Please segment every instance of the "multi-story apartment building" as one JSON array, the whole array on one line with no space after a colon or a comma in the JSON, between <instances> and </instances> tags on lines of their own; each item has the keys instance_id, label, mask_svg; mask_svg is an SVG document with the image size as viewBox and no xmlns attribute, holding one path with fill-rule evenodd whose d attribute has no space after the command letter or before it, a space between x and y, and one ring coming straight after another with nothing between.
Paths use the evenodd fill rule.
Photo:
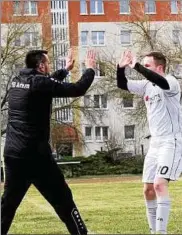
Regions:
<instances>
[{"instance_id":1,"label":"multi-story apartment building","mask_svg":"<svg viewBox=\"0 0 182 235\"><path fill-rule=\"evenodd\" d=\"M104 79L115 85L116 81L111 78L115 77L114 72L111 75L112 66L110 66L111 62L115 64L119 57L122 51L128 48L134 50L138 57L148 50L160 50L169 55L172 62L172 68L176 71L176 75L180 77L182 72L181 68L182 60L181 56L182 36L182 2L177 0L165 1L156 1L152 0L140 1L131 1L125 0L115 1L93 0L88 1L84 0L78 1L69 1L69 14L70 46L74 49L78 64L82 68L84 59L87 49L91 47L98 51L100 63L96 72L96 78L92 89L80 101L80 105L93 112L96 120L91 120L82 112L76 122L80 123L80 128L85 144L79 141L80 146L73 146L75 154L87 156L94 153L99 150L104 149L110 144L113 147L120 146L124 152L129 152L132 154L145 154L147 150L148 142L145 138L149 133L147 124L144 125L139 118L141 114L138 109L138 99L134 97L127 98L121 94L119 99L116 94L118 90L114 93L106 89L106 83L104 83ZM130 77L135 75L128 71ZM105 65L102 70L102 60ZM138 119L133 118L136 115Z\"/></svg>"},{"instance_id":2,"label":"multi-story apartment building","mask_svg":"<svg viewBox=\"0 0 182 235\"><path fill-rule=\"evenodd\" d=\"M46 48L50 49L53 60L53 69L59 69L65 66L65 58L69 47L74 48L75 68L71 74L65 80L74 82L80 77L84 67L84 59L87 49L91 47L96 49L99 55L95 81L90 90L83 98L77 99L55 99L53 107L53 134L51 135L54 149L56 146L56 142L66 148L69 155L78 156L82 155L87 156L94 153L99 150L121 147L123 152L128 152L132 154L140 154L146 153L148 145L148 140L144 138L149 134L147 126L144 122L144 118L141 118L142 109L137 107L143 106L141 100L136 97L126 95L126 93L122 93L116 88L115 73L115 65L122 51L129 48L135 51L138 56L149 50L160 49L170 56L171 60L175 66L176 76L181 77L181 60L180 53L182 33L182 2L178 0L160 1L149 0L143 1L136 1L122 0L114 1L94 0L66 1L59 0L55 1L2 1L2 7L1 26L2 30L1 41L2 46L7 44L6 37L8 30L14 24L14 30L23 24L25 27L20 27L13 37L12 44L14 48L24 48L23 51L32 48ZM15 60L13 66L15 70L21 66L20 60ZM128 70L128 76L133 77L135 74Z\"/></svg>"}]
</instances>

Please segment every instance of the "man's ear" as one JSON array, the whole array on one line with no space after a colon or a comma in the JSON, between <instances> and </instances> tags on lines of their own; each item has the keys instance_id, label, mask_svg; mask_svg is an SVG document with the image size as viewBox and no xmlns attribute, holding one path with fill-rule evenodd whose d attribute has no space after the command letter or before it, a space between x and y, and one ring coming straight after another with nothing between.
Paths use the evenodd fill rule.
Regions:
<instances>
[{"instance_id":1,"label":"man's ear","mask_svg":"<svg viewBox=\"0 0 182 235\"><path fill-rule=\"evenodd\" d=\"M39 65L39 69L44 69L45 66L44 63L40 63Z\"/></svg>"},{"instance_id":2,"label":"man's ear","mask_svg":"<svg viewBox=\"0 0 182 235\"><path fill-rule=\"evenodd\" d=\"M163 67L163 65L159 65L158 68L158 69L160 72L164 72Z\"/></svg>"}]
</instances>

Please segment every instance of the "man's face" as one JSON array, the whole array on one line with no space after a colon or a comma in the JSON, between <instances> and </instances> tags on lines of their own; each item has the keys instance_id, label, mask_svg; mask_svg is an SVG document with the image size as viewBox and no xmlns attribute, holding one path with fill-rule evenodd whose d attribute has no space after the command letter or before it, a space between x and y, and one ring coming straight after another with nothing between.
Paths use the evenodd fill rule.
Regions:
<instances>
[{"instance_id":1,"label":"man's face","mask_svg":"<svg viewBox=\"0 0 182 235\"><path fill-rule=\"evenodd\" d=\"M145 67L159 74L163 73L163 66L161 65L157 65L153 57L151 56L146 56L145 58L144 56L143 63L144 67Z\"/></svg>"},{"instance_id":2,"label":"man's face","mask_svg":"<svg viewBox=\"0 0 182 235\"><path fill-rule=\"evenodd\" d=\"M50 62L47 54L44 54L45 58L45 62L40 63L39 67L39 71L44 74L49 74L50 72Z\"/></svg>"}]
</instances>

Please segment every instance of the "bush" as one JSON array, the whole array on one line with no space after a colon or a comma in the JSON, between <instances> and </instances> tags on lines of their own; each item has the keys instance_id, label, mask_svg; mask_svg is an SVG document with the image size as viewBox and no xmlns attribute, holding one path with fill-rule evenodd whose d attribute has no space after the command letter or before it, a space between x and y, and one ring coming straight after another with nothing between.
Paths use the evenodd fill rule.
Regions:
<instances>
[{"instance_id":1,"label":"bush","mask_svg":"<svg viewBox=\"0 0 182 235\"><path fill-rule=\"evenodd\" d=\"M102 175L123 174L141 174L143 169L143 164L144 158L140 156L125 157L115 160L109 156L109 152L107 152L101 151L103 152L98 152L94 155L90 155L89 157L81 157L83 156L72 158L67 158L60 161L81 161L81 164L77 165L60 165L60 167L66 177L70 177L70 169L72 166L73 172L73 176L94 175Z\"/></svg>"}]
</instances>

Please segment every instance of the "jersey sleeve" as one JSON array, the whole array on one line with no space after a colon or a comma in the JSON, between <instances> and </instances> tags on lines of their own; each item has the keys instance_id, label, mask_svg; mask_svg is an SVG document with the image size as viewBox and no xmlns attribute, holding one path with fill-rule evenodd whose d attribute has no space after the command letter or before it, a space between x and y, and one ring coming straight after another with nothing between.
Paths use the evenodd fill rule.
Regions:
<instances>
[{"instance_id":1,"label":"jersey sleeve","mask_svg":"<svg viewBox=\"0 0 182 235\"><path fill-rule=\"evenodd\" d=\"M169 90L165 90L165 93L170 95L174 95L180 92L180 88L179 83L175 77L171 75L167 75L166 78L166 79L168 82L169 86Z\"/></svg>"},{"instance_id":2,"label":"jersey sleeve","mask_svg":"<svg viewBox=\"0 0 182 235\"><path fill-rule=\"evenodd\" d=\"M146 88L146 86L149 81L145 80L128 80L127 87L128 87L128 91L133 94L138 94L136 95L144 96Z\"/></svg>"}]
</instances>

